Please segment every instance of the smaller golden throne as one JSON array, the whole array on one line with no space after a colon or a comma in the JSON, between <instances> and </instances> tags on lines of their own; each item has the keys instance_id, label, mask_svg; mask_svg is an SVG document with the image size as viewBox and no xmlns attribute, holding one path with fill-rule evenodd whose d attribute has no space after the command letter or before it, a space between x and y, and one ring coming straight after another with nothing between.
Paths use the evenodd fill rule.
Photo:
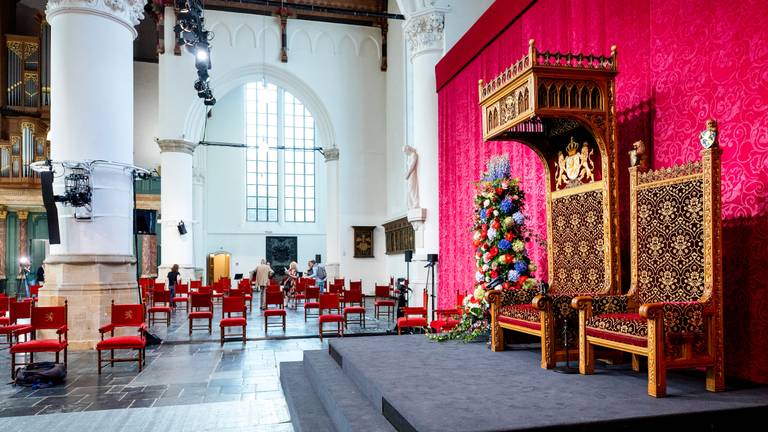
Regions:
<instances>
[{"instance_id":1,"label":"smaller golden throne","mask_svg":"<svg viewBox=\"0 0 768 432\"><path fill-rule=\"evenodd\" d=\"M714 139L701 153L701 160L676 167L641 173L636 166L630 169L631 288L626 295L602 297L598 302L587 296L574 297L572 305L579 312L579 368L582 375L594 372L594 345L632 353L633 370L639 371L639 356L648 357L648 394L655 397L666 396L666 369L705 367L707 371L706 388L710 391L724 390L720 174L720 152Z\"/></svg>"}]
</instances>

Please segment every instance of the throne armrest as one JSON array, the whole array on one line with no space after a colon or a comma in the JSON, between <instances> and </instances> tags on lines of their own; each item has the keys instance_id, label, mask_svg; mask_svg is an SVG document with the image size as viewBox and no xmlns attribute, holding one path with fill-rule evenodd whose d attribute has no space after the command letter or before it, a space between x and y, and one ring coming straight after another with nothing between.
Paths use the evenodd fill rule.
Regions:
<instances>
[{"instance_id":1,"label":"throne armrest","mask_svg":"<svg viewBox=\"0 0 768 432\"><path fill-rule=\"evenodd\" d=\"M19 335L33 333L34 329L31 325L27 325L25 326L17 329L13 331L13 335L18 337Z\"/></svg>"},{"instance_id":2,"label":"throne armrest","mask_svg":"<svg viewBox=\"0 0 768 432\"><path fill-rule=\"evenodd\" d=\"M65 325L63 325L56 330L56 334L59 335L66 335L68 331L68 327L65 323Z\"/></svg>"},{"instance_id":3,"label":"throne armrest","mask_svg":"<svg viewBox=\"0 0 768 432\"><path fill-rule=\"evenodd\" d=\"M550 295L540 294L534 297L531 303L534 308L542 311L546 311L551 309L553 301L553 299Z\"/></svg>"},{"instance_id":4,"label":"throne armrest","mask_svg":"<svg viewBox=\"0 0 768 432\"><path fill-rule=\"evenodd\" d=\"M696 301L689 302L674 302L652 303L644 304L640 306L639 312L642 317L651 320L663 320L665 332L678 334L689 333L702 333L704 329L704 318L705 310L703 303Z\"/></svg>"}]
</instances>

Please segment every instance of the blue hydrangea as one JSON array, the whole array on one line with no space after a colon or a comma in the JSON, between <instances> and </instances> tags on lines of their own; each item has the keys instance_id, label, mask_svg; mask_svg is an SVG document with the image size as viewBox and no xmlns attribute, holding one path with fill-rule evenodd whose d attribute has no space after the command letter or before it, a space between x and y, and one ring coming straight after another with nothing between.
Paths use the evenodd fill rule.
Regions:
<instances>
[{"instance_id":1,"label":"blue hydrangea","mask_svg":"<svg viewBox=\"0 0 768 432\"><path fill-rule=\"evenodd\" d=\"M502 239L498 244L498 246L499 250L504 251L506 251L510 249L512 245L508 240L504 239Z\"/></svg>"},{"instance_id":2,"label":"blue hydrangea","mask_svg":"<svg viewBox=\"0 0 768 432\"><path fill-rule=\"evenodd\" d=\"M513 205L512 201L510 199L506 199L501 202L501 203L499 207L502 213L507 214L511 212Z\"/></svg>"},{"instance_id":3,"label":"blue hydrangea","mask_svg":"<svg viewBox=\"0 0 768 432\"><path fill-rule=\"evenodd\" d=\"M488 162L487 167L487 175L485 178L486 181L491 181L503 179L508 177L510 165L509 164L509 159L507 155L500 155L494 157Z\"/></svg>"},{"instance_id":4,"label":"blue hydrangea","mask_svg":"<svg viewBox=\"0 0 768 432\"><path fill-rule=\"evenodd\" d=\"M486 209L481 209L479 216L482 221L486 221L487 217L487 213Z\"/></svg>"},{"instance_id":5,"label":"blue hydrangea","mask_svg":"<svg viewBox=\"0 0 768 432\"><path fill-rule=\"evenodd\" d=\"M519 273L521 274L528 270L528 264L527 262L523 260L518 260L514 265L515 270Z\"/></svg>"},{"instance_id":6,"label":"blue hydrangea","mask_svg":"<svg viewBox=\"0 0 768 432\"><path fill-rule=\"evenodd\" d=\"M517 282L519 278L520 274L515 270L510 270L508 273L508 280L512 282Z\"/></svg>"},{"instance_id":7,"label":"blue hydrangea","mask_svg":"<svg viewBox=\"0 0 768 432\"><path fill-rule=\"evenodd\" d=\"M525 220L525 216L520 212L518 211L512 215L512 217L516 223L516 224L520 225L524 224Z\"/></svg>"}]
</instances>

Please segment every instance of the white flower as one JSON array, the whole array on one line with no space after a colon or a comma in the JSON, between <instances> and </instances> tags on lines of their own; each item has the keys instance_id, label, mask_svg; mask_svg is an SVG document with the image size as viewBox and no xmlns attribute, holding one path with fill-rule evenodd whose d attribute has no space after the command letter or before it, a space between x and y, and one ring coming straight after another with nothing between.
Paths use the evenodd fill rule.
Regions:
<instances>
[{"instance_id":1,"label":"white flower","mask_svg":"<svg viewBox=\"0 0 768 432\"><path fill-rule=\"evenodd\" d=\"M490 242L491 241L492 241L496 238L497 232L495 229L491 228L487 230L487 236Z\"/></svg>"},{"instance_id":2,"label":"white flower","mask_svg":"<svg viewBox=\"0 0 768 432\"><path fill-rule=\"evenodd\" d=\"M486 207L486 208L490 206L490 200L486 199L483 203L483 206Z\"/></svg>"},{"instance_id":3,"label":"white flower","mask_svg":"<svg viewBox=\"0 0 768 432\"><path fill-rule=\"evenodd\" d=\"M476 272L476 281L478 282L482 281L484 276L483 273L479 272Z\"/></svg>"},{"instance_id":4,"label":"white flower","mask_svg":"<svg viewBox=\"0 0 768 432\"><path fill-rule=\"evenodd\" d=\"M494 216L498 216L499 215L499 211L498 210L494 210L493 212Z\"/></svg>"}]
</instances>

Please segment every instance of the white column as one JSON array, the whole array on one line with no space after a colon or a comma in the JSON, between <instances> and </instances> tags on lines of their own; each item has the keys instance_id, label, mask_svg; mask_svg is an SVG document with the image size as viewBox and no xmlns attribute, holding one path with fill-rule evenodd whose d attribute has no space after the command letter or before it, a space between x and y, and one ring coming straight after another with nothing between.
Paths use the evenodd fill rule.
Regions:
<instances>
[{"instance_id":1,"label":"white column","mask_svg":"<svg viewBox=\"0 0 768 432\"><path fill-rule=\"evenodd\" d=\"M183 140L169 139L157 140L161 153L161 214L160 221L162 229L161 242L161 264L158 270L158 278L163 279L174 264L178 264L182 279L186 282L194 277L194 226L196 222L193 218L193 178L192 173L193 153L197 144ZM184 223L188 233L181 235L178 227L180 222Z\"/></svg>"},{"instance_id":2,"label":"white column","mask_svg":"<svg viewBox=\"0 0 768 432\"><path fill-rule=\"evenodd\" d=\"M324 149L324 154L326 165L327 193L326 212L326 272L329 278L337 277L341 274L340 264L341 258L340 232L339 219L339 150L335 147Z\"/></svg>"},{"instance_id":3,"label":"white column","mask_svg":"<svg viewBox=\"0 0 768 432\"><path fill-rule=\"evenodd\" d=\"M134 27L143 16L144 2L136 0L49 0L46 9L47 19L51 26L51 105L52 161L106 160L125 164L133 164L133 41L137 35ZM124 169L97 164L92 171L92 217L89 221L75 220L72 207L59 206L61 245L51 245L51 255L46 262L46 287L41 293L41 304L69 304L70 346L76 348L91 347L98 337L97 329L107 318L110 300L129 302L137 301L135 263L133 255L132 174ZM59 177L54 187L59 195L63 190L63 178Z\"/></svg>"},{"instance_id":4,"label":"white column","mask_svg":"<svg viewBox=\"0 0 768 432\"><path fill-rule=\"evenodd\" d=\"M416 148L419 156L418 179L421 209L410 209L408 216L416 231L416 255L421 256L430 253L438 253L439 244L438 159L438 113L435 72L435 66L442 56L444 43L444 27L445 17L443 9L427 8L409 15L404 27L404 31L410 54L413 82L412 102L413 106L412 119L413 141L412 146Z\"/></svg>"}]
</instances>

